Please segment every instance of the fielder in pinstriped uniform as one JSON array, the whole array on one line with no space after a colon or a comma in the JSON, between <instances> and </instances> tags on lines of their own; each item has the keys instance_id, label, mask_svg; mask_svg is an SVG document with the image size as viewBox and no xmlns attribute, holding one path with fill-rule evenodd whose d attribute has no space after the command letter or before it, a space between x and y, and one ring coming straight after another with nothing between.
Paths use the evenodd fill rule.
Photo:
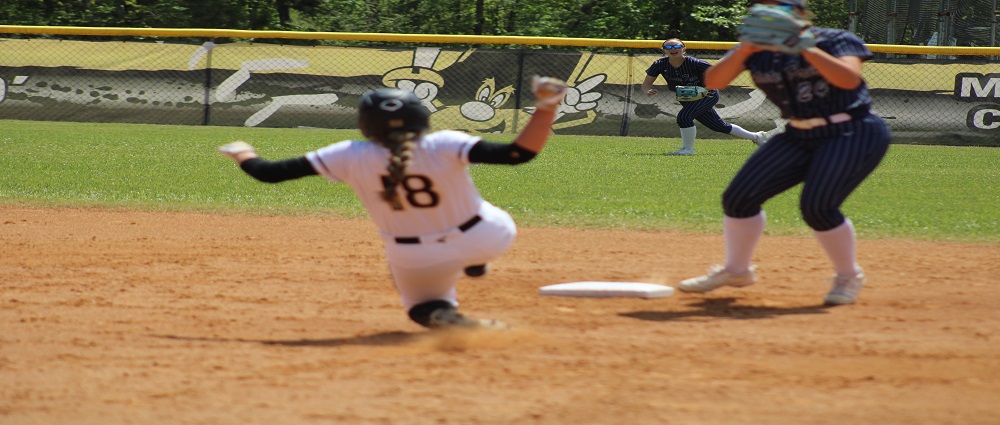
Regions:
<instances>
[{"instance_id":1,"label":"fielder in pinstriped uniform","mask_svg":"<svg viewBox=\"0 0 1000 425\"><path fill-rule=\"evenodd\" d=\"M428 133L430 112L411 91L384 88L368 92L360 100L358 126L367 140L351 140L335 143L293 159L270 161L259 158L254 148L245 142L237 141L220 147L219 152L233 158L244 172L261 181L273 183L314 175L350 185L379 229L394 284L412 321L428 328L463 327L507 328L504 323L494 320L473 319L458 312L456 285L462 273L475 278L486 273L488 263L508 250L516 237L516 226L510 215L482 198L468 171L470 164L520 164L532 160L546 144L556 112L566 93L565 81L536 77L532 81L532 92L536 94L535 112L513 143L492 143L462 132L448 130Z\"/></svg>"},{"instance_id":2,"label":"fielder in pinstriped uniform","mask_svg":"<svg viewBox=\"0 0 1000 425\"><path fill-rule=\"evenodd\" d=\"M737 125L725 122L713 108L720 101L719 90L708 90L704 97L696 100L687 100L680 96L677 96L683 106L676 116L682 139L682 148L669 154L676 155L694 155L694 144L697 134L695 119L713 131L750 140L759 146L766 141L765 132L752 133ZM681 40L674 38L665 41L662 46L665 57L656 60L646 71L646 76L640 88L649 96L659 93L653 86L658 76L662 75L671 91L677 93L679 87L704 87L704 73L710 66L709 62L686 56L686 46Z\"/></svg>"},{"instance_id":3,"label":"fielder in pinstriped uniform","mask_svg":"<svg viewBox=\"0 0 1000 425\"><path fill-rule=\"evenodd\" d=\"M877 167L887 152L890 142L890 131L886 123L870 111L872 101L862 74L862 63L874 56L861 40L847 31L808 26L805 0L756 0L741 28L740 43L706 73L708 88L723 88L745 70L749 70L753 81L790 121L785 128L752 154L735 176L723 194L725 255L725 265L713 267L708 275L682 281L677 289L689 292L707 292L722 286L748 286L757 280L751 263L754 250L765 226L765 217L761 207L769 199L802 183L800 206L802 216L832 263L834 271L832 287L823 299L826 306L854 303L866 277L857 262L854 226L840 211L841 204ZM778 34L773 28L783 22L789 23L793 29L787 36Z\"/></svg>"}]
</instances>

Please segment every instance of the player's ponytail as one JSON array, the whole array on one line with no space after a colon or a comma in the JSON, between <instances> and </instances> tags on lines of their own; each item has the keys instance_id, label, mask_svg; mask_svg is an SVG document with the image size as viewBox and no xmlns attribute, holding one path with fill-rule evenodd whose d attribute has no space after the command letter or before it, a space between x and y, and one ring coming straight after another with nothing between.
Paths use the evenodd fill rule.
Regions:
<instances>
[{"instance_id":1,"label":"player's ponytail","mask_svg":"<svg viewBox=\"0 0 1000 425\"><path fill-rule=\"evenodd\" d=\"M412 150L416 143L416 139L420 136L420 132L394 132L387 134L384 141L378 141L389 150L391 154L387 168L389 175L385 183L385 189L381 194L382 198L391 205L393 210L402 210L403 206L401 202L397 188L402 182L406 175L407 170L412 160L413 153Z\"/></svg>"},{"instance_id":2,"label":"player's ponytail","mask_svg":"<svg viewBox=\"0 0 1000 425\"><path fill-rule=\"evenodd\" d=\"M397 189L404 179L412 158L412 150L420 136L430 128L429 121L430 111L413 92L394 88L382 88L367 92L362 96L359 106L358 125L363 135L373 142L377 143L388 149L391 153L387 168L389 175L384 182L385 190L379 195L396 210L402 210L403 208Z\"/></svg>"}]
</instances>

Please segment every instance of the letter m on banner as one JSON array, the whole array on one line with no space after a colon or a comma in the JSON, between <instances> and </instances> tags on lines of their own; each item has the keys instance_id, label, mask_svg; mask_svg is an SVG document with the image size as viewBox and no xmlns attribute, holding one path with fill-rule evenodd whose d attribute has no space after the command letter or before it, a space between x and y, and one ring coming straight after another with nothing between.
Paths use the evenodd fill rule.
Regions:
<instances>
[{"instance_id":1,"label":"letter m on banner","mask_svg":"<svg viewBox=\"0 0 1000 425\"><path fill-rule=\"evenodd\" d=\"M985 101L989 102L1000 103L1000 74L993 73L984 75L976 73L958 73L955 78L955 90L954 95L957 100L969 102L980 102Z\"/></svg>"}]
</instances>

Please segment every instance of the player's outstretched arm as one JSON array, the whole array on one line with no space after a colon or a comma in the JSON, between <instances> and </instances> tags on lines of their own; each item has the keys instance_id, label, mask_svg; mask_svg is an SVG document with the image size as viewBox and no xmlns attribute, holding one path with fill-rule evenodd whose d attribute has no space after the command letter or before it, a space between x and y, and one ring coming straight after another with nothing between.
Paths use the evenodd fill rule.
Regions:
<instances>
[{"instance_id":1,"label":"player's outstretched arm","mask_svg":"<svg viewBox=\"0 0 1000 425\"><path fill-rule=\"evenodd\" d=\"M537 153L542 150L550 134L552 125L555 119L557 109L565 97L568 86L565 81L550 77L542 77L536 76L532 78L531 89L536 98L535 110L525 127L514 140L514 144L526 150Z\"/></svg>"},{"instance_id":2,"label":"player's outstretched arm","mask_svg":"<svg viewBox=\"0 0 1000 425\"><path fill-rule=\"evenodd\" d=\"M469 162L474 163L516 165L531 161L544 147L550 134L552 125L557 116L557 110L565 98L568 87L564 81L546 77L534 77L532 81L532 91L536 97L535 110L525 127L516 137L513 143L495 143L481 140L474 145L469 152Z\"/></svg>"},{"instance_id":3,"label":"player's outstretched arm","mask_svg":"<svg viewBox=\"0 0 1000 425\"><path fill-rule=\"evenodd\" d=\"M716 63L705 71L704 81L706 89L724 89L741 73L746 69L744 62L754 53L761 49L742 42L738 47L731 51Z\"/></svg>"},{"instance_id":4,"label":"player's outstretched arm","mask_svg":"<svg viewBox=\"0 0 1000 425\"><path fill-rule=\"evenodd\" d=\"M317 174L317 172L304 156L281 161L269 161L259 158L255 148L246 142L237 141L222 146L217 149L219 153L228 156L237 162L242 170L252 177L262 182L275 183Z\"/></svg>"}]
</instances>

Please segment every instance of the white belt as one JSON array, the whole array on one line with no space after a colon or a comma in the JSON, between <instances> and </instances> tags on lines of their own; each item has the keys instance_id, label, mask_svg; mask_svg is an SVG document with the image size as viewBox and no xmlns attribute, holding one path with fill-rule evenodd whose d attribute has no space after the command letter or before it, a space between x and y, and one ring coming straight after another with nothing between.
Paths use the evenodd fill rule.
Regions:
<instances>
[{"instance_id":1,"label":"white belt","mask_svg":"<svg viewBox=\"0 0 1000 425\"><path fill-rule=\"evenodd\" d=\"M800 130L808 130L828 125L829 124L833 124L851 121L853 117L848 113L844 112L825 117L817 117L805 119L798 119L798 118L789 120L789 125Z\"/></svg>"}]
</instances>

